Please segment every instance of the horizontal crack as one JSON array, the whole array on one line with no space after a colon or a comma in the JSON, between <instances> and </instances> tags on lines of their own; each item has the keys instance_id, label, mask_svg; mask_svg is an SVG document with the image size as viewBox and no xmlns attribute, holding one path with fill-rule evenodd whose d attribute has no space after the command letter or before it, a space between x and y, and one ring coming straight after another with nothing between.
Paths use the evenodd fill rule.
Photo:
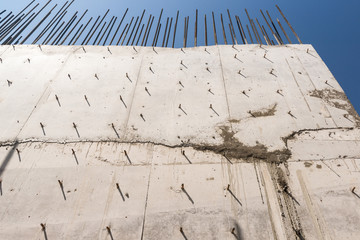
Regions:
<instances>
[{"instance_id":1,"label":"horizontal crack","mask_svg":"<svg viewBox=\"0 0 360 240\"><path fill-rule=\"evenodd\" d=\"M223 139L223 143L218 145L206 144L184 143L173 145L149 141L125 141L109 139L95 140L86 140L64 141L56 141L46 140L30 139L10 141L0 143L0 147L6 147L13 146L17 144L35 143L60 144L67 145L65 144L88 143L107 143L130 144L151 144L157 146L161 146L174 149L179 148L190 147L196 150L205 152L206 151L212 152L232 159L244 160L248 162L252 162L258 160L273 163L280 163L285 162L290 158L292 154L288 147L288 141L293 139L305 132L316 132L330 130L354 130L354 128L330 128L308 129L304 129L293 132L286 137L282 138L286 146L281 150L269 151L265 145L258 143L254 146L248 146L240 142L235 137L235 133L229 131L229 126L223 126L219 129L223 132L220 134Z\"/></svg>"}]
</instances>

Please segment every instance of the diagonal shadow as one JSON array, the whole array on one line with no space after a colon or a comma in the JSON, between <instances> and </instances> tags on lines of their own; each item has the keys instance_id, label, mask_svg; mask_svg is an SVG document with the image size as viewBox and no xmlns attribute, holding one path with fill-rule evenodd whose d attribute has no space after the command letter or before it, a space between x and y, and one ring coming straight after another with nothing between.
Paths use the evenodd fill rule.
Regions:
<instances>
[{"instance_id":1,"label":"diagonal shadow","mask_svg":"<svg viewBox=\"0 0 360 240\"><path fill-rule=\"evenodd\" d=\"M240 205L241 207L242 205L242 204L238 198L236 197L229 187L229 185L227 189L228 191L233 197Z\"/></svg>"},{"instance_id":2,"label":"diagonal shadow","mask_svg":"<svg viewBox=\"0 0 360 240\"><path fill-rule=\"evenodd\" d=\"M192 163L188 157L186 156L185 151L182 151L183 156L185 157L190 164L192 164Z\"/></svg>"},{"instance_id":3,"label":"diagonal shadow","mask_svg":"<svg viewBox=\"0 0 360 240\"><path fill-rule=\"evenodd\" d=\"M74 157L77 164L78 166L79 164L78 159L76 155L76 153L74 149L72 149L72 153Z\"/></svg>"},{"instance_id":4,"label":"diagonal shadow","mask_svg":"<svg viewBox=\"0 0 360 240\"><path fill-rule=\"evenodd\" d=\"M118 183L116 183L116 186L123 200L124 202L125 200L124 195L123 194Z\"/></svg>"},{"instance_id":5,"label":"diagonal shadow","mask_svg":"<svg viewBox=\"0 0 360 240\"><path fill-rule=\"evenodd\" d=\"M189 240L188 239L185 234L182 228L180 228L180 231L185 240Z\"/></svg>"},{"instance_id":6,"label":"diagonal shadow","mask_svg":"<svg viewBox=\"0 0 360 240\"><path fill-rule=\"evenodd\" d=\"M5 170L7 165L8 165L9 162L13 155L16 150L16 149L19 144L18 140L17 142L16 140L14 144L4 159L0 167L0 178L1 176Z\"/></svg>"},{"instance_id":7,"label":"diagonal shadow","mask_svg":"<svg viewBox=\"0 0 360 240\"><path fill-rule=\"evenodd\" d=\"M186 194L188 198L191 202L193 205L194 203L194 201L193 200L185 189L183 187L182 191Z\"/></svg>"}]
</instances>

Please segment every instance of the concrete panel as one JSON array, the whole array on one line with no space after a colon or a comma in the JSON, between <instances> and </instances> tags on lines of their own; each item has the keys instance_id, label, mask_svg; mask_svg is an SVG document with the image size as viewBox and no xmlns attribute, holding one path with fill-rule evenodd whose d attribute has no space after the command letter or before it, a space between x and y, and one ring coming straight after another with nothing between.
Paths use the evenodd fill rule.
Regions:
<instances>
[{"instance_id":1,"label":"concrete panel","mask_svg":"<svg viewBox=\"0 0 360 240\"><path fill-rule=\"evenodd\" d=\"M311 45L260 46L256 45L217 46L180 49L88 46L82 47L40 46L24 46L0 47L0 113L0 238L9 239L356 239L359 234L360 178L360 119L339 85Z\"/></svg>"}]
</instances>

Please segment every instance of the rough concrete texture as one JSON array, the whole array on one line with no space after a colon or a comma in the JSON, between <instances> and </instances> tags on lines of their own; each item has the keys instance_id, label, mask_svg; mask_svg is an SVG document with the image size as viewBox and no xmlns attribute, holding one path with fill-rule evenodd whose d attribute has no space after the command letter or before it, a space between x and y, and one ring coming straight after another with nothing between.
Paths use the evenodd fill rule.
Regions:
<instances>
[{"instance_id":1,"label":"rough concrete texture","mask_svg":"<svg viewBox=\"0 0 360 240\"><path fill-rule=\"evenodd\" d=\"M219 46L182 49L85 46L0 46L0 53L0 212L0 239L357 239L360 234L360 119L341 88L311 45L264 46L254 45L237 46Z\"/></svg>"}]
</instances>

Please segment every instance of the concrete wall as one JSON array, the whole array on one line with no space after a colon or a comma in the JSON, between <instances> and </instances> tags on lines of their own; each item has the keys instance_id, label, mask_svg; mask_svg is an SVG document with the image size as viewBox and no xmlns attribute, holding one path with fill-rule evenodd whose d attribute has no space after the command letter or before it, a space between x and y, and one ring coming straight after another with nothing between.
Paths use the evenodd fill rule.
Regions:
<instances>
[{"instance_id":1,"label":"concrete wall","mask_svg":"<svg viewBox=\"0 0 360 240\"><path fill-rule=\"evenodd\" d=\"M177 49L118 47L0 46L0 179L0 239L258 239L358 239L360 219L360 133L360 119L341 88L311 45L264 46L254 45L219 46Z\"/></svg>"}]
</instances>

